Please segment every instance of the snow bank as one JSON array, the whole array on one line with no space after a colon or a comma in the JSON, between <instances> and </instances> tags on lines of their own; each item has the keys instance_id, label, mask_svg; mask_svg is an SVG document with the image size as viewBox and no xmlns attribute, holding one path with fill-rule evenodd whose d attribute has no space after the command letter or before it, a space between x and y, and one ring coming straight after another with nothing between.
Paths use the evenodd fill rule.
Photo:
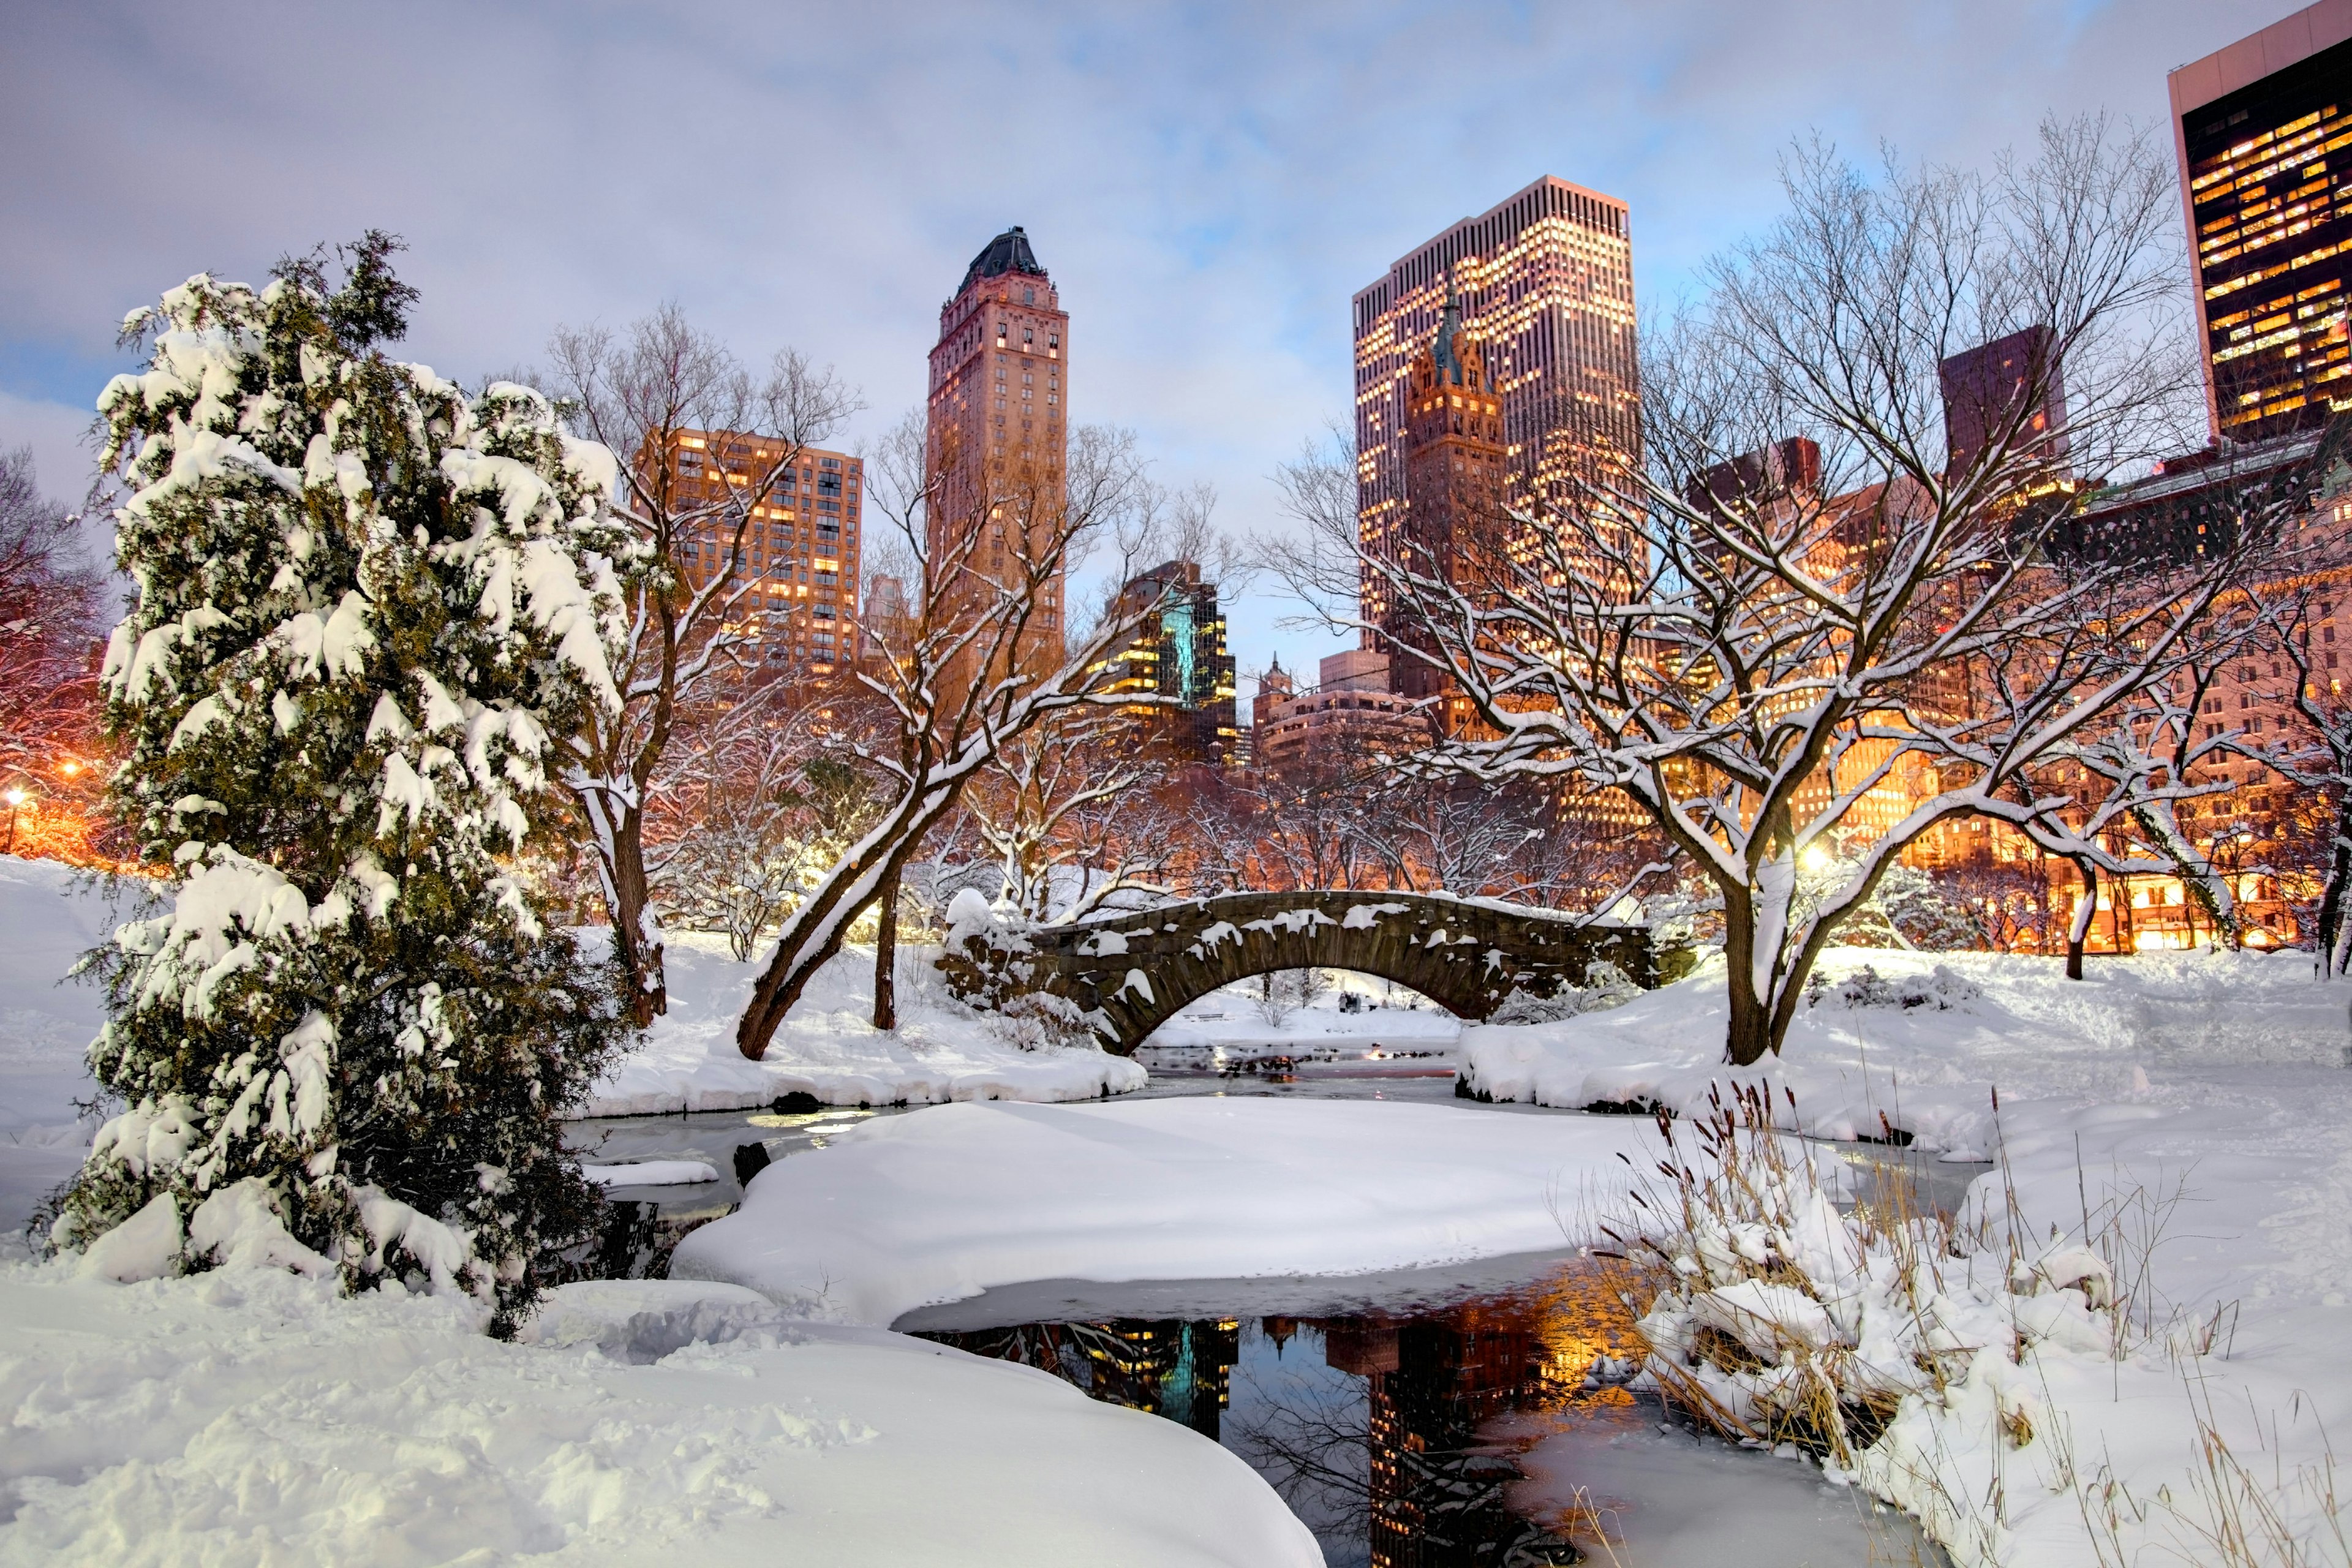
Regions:
<instances>
[{"instance_id":1,"label":"snow bank","mask_svg":"<svg viewBox=\"0 0 2352 1568\"><path fill-rule=\"evenodd\" d=\"M751 1183L739 1213L692 1232L677 1250L672 1275L743 1283L815 1318L880 1327L919 1307L962 1299L993 1287L1055 1278L1105 1281L1352 1274L1562 1247L1580 1215L1609 1201L1653 1131L1644 1124L1601 1118L1512 1116L1465 1108L1376 1102L1190 1098L1087 1107L957 1105L865 1122L820 1150L772 1165Z\"/></svg>"},{"instance_id":2,"label":"snow bank","mask_svg":"<svg viewBox=\"0 0 2352 1568\"><path fill-rule=\"evenodd\" d=\"M79 1279L59 1265L0 1266L0 1319L9 1353L0 1364L0 1485L13 1516L0 1530L0 1563L48 1565L290 1561L422 1565L560 1554L567 1563L640 1563L684 1555L714 1568L796 1561L845 1564L1101 1563L1248 1567L1320 1564L1313 1538L1241 1459L1172 1422L1091 1400L1056 1378L891 1334L785 1323L765 1300L719 1286L617 1281L559 1290L537 1323L538 1345L490 1342L466 1303L385 1291L340 1300L333 1285L252 1267L126 1287Z\"/></svg>"},{"instance_id":3,"label":"snow bank","mask_svg":"<svg viewBox=\"0 0 2352 1568\"><path fill-rule=\"evenodd\" d=\"M821 972L757 1063L741 1057L733 1032L759 965L734 963L714 939L671 933L666 952L670 1009L621 1063L594 1087L582 1115L614 1116L751 1108L797 1090L833 1105L923 1103L981 1100L1053 1100L1092 1099L1141 1088L1149 1075L1135 1062L1088 1048L1027 1051L992 1037L983 1023L918 994L902 998L900 1030L887 1033L871 1027L871 952L845 952Z\"/></svg>"},{"instance_id":4,"label":"snow bank","mask_svg":"<svg viewBox=\"0 0 2352 1568\"><path fill-rule=\"evenodd\" d=\"M2296 953L2174 954L2091 960L2084 982L2065 981L2060 961L2012 955L1832 949L1822 960L1818 997L1801 1006L1781 1056L1735 1072L1721 1062L1727 1008L1719 957L1687 978L1612 1010L1537 1026L1468 1026L1461 1045L1465 1087L1494 1099L1561 1106L1661 1104L1683 1112L1705 1104L1713 1085L1763 1080L1797 1126L1827 1138L1883 1137L1889 1127L1955 1159L1990 1159L1994 1142L1991 1088L2009 1100L2062 1094L2126 1100L2146 1094L2149 1069L2271 1064L2339 1065L2347 1058L2347 988L2315 984L2307 957ZM1780 1088L1797 1096L1790 1113Z\"/></svg>"},{"instance_id":5,"label":"snow bank","mask_svg":"<svg viewBox=\"0 0 2352 1568\"><path fill-rule=\"evenodd\" d=\"M102 943L119 915L131 916L143 889L138 883L110 886L58 863L0 857L0 1257L23 1255L23 1228L39 1201L79 1168L97 1122L84 1122L74 1102L91 1099L97 1089L84 1065L83 1053L104 1020L101 988L66 977L87 951Z\"/></svg>"}]
</instances>

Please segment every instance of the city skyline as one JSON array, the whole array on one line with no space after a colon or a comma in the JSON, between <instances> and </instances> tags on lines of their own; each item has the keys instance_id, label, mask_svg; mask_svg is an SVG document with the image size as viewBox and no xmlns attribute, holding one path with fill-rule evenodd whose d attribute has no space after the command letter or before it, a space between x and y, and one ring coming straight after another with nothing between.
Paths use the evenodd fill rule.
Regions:
<instances>
[{"instance_id":1,"label":"city skyline","mask_svg":"<svg viewBox=\"0 0 2352 1568\"><path fill-rule=\"evenodd\" d=\"M1224 525L1243 534L1283 528L1268 474L1304 437L1349 409L1349 294L1393 256L1547 172L1625 199L1641 231L1635 297L1663 303L1687 289L1699 260L1770 215L1775 156L1812 128L1864 156L1884 136L1913 156L1977 163L2029 135L2040 112L2104 107L2166 126L2166 73L2282 19L2291 5L2006 6L1973 16L1811 7L1764 18L1698 9L1675 18L1476 10L1383 16L1210 12L1192 21L1049 13L1034 28L984 13L856 26L813 16L785 48L721 6L692 14L617 13L578 24L528 11L502 16L464 61L386 38L357 86L331 66L356 53L332 18L276 27L261 6L237 46L165 35L133 14L55 11L22 18L8 60L9 122L41 155L7 173L11 297L0 305L0 446L31 442L57 494L96 387L128 362L110 346L112 321L197 267L257 279L278 256L380 224L409 239L404 271L425 291L405 353L461 377L536 361L557 323L627 321L673 299L754 362L789 342L865 388L868 412L835 446L856 450L922 396L921 355L941 285L987 236L1019 222L1054 256L1056 279L1088 325L1088 389L1076 417L1135 426L1168 481L1215 483ZM1340 640L1276 625L1292 608L1262 590L1228 604L1240 665L1308 668ZM685 200L735 161L716 146L772 138L795 149L793 169L740 200ZM548 163L455 156L485 131L412 111L445 102L572 150ZM223 178L119 205L91 193L136 189L141 158L200 140ZM963 138L945 89L974 59L1013 65L991 138ZM695 84L665 116L592 126L583 106L656 79ZM1609 60L1563 99L1554 87L1568 60Z\"/></svg>"}]
</instances>

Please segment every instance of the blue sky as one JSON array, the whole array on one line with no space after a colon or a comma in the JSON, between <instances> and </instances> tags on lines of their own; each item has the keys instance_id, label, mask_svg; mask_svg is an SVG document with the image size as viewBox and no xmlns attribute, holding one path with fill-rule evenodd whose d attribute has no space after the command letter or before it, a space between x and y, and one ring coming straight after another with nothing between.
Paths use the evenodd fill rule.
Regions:
<instances>
[{"instance_id":1,"label":"blue sky","mask_svg":"<svg viewBox=\"0 0 2352 1568\"><path fill-rule=\"evenodd\" d=\"M1223 524L1242 535L1281 528L1269 472L1349 403L1348 298L1423 239L1549 173L1631 203L1638 297L1646 308L1682 291L1704 258L1775 214L1775 159L1793 137L1817 131L1865 156L1885 141L1911 157L1978 164L2029 137L2042 112L2104 110L2165 126L2165 73L2290 13L2284 0L1698 3L1674 5L838 5L444 3L133 5L17 0L0 25L0 446L33 445L50 490L79 497L89 404L121 360L111 344L121 313L199 268L257 280L279 254L380 226L407 237L404 273L425 291L405 353L456 376L533 362L556 323L623 322L670 299L754 362L787 343L839 365L869 402L852 443L918 402L939 308L972 254L1006 224L1024 224L1073 316L1073 417L1133 426L1169 481L1213 483ZM1241 665L1309 665L1333 640L1278 624L1294 608L1261 592L1232 606Z\"/></svg>"}]
</instances>

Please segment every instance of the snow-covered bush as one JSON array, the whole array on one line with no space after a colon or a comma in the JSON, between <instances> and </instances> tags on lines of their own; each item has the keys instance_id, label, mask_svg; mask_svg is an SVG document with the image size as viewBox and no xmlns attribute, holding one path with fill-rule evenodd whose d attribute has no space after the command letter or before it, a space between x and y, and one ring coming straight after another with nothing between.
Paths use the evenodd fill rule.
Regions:
<instances>
[{"instance_id":1,"label":"snow-covered bush","mask_svg":"<svg viewBox=\"0 0 2352 1568\"><path fill-rule=\"evenodd\" d=\"M1259 994L1254 1001L1260 1016L1269 1026L1280 1027L1295 1013L1312 1005L1331 987L1328 975L1319 968L1268 972L1259 977Z\"/></svg>"},{"instance_id":2,"label":"snow-covered bush","mask_svg":"<svg viewBox=\"0 0 2352 1568\"><path fill-rule=\"evenodd\" d=\"M199 274L128 320L125 334L152 343L146 370L113 380L100 399L109 450L135 491L116 514L118 559L138 599L110 641L102 673L110 725L125 751L112 798L172 892L168 912L125 925L94 963L108 984L111 1017L89 1054L97 1079L129 1108L102 1130L50 1233L56 1247L87 1247L135 1214L168 1235L235 1187L358 1286L385 1275L458 1287L495 1302L503 1327L536 1296L551 1250L580 1239L599 1202L561 1147L559 1115L605 1064L619 1037L614 983L544 922L514 864L562 808L550 794L549 756L591 710L616 703L608 652L620 629L613 554L626 546L606 512L614 455L572 438L536 392L498 384L478 397L374 346L401 334L409 291L385 265L394 242L372 233L334 290L315 261L295 262L262 291Z\"/></svg>"},{"instance_id":3,"label":"snow-covered bush","mask_svg":"<svg viewBox=\"0 0 2352 1568\"><path fill-rule=\"evenodd\" d=\"M1517 991L1486 1021L1504 1025L1530 1025L1556 1022L1584 1014L1612 1009L1642 994L1642 990L1618 966L1604 960L1594 960L1588 965L1583 986L1562 986L1549 995L1538 995L1524 990Z\"/></svg>"},{"instance_id":4,"label":"snow-covered bush","mask_svg":"<svg viewBox=\"0 0 2352 1568\"><path fill-rule=\"evenodd\" d=\"M2048 1353L2110 1357L2125 1341L2129 1310L2109 1258L2072 1238L2032 1239L1989 1222L1965 1227L1913 1205L1905 1188L1883 1183L1870 1202L1840 1212L1841 1165L1774 1128L1769 1089L1750 1087L1713 1101L1710 1115L1659 1122L1668 1146L1659 1180L1640 1188L1633 1218L1603 1228L1643 1271L1633 1299L1648 1352L1638 1378L1724 1435L1768 1447L1794 1443L1833 1470L1913 1511L1962 1563L1990 1563L1997 1517L1983 1503L2007 1454L2049 1439L2051 1427L2038 1358Z\"/></svg>"},{"instance_id":5,"label":"snow-covered bush","mask_svg":"<svg viewBox=\"0 0 2352 1568\"><path fill-rule=\"evenodd\" d=\"M1962 1008L1983 994L1980 985L1938 963L1927 975L1912 974L1890 978L1880 975L1874 965L1865 965L1833 981L1823 971L1817 970L1807 984L1806 999L1809 1006L1941 1011Z\"/></svg>"},{"instance_id":6,"label":"snow-covered bush","mask_svg":"<svg viewBox=\"0 0 2352 1568\"><path fill-rule=\"evenodd\" d=\"M1100 1041L1086 1014L1071 999L1048 992L1037 991L1013 995L986 1019L991 1033L1022 1049L1033 1051L1053 1049L1100 1049Z\"/></svg>"}]
</instances>

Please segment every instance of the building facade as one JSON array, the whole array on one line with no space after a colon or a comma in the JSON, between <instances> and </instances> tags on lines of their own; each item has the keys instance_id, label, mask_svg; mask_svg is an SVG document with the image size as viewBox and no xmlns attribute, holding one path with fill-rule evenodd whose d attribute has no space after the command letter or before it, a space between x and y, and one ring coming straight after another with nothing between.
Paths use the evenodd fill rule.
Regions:
<instances>
[{"instance_id":1,"label":"building facade","mask_svg":"<svg viewBox=\"0 0 2352 1568\"><path fill-rule=\"evenodd\" d=\"M2352 342L2347 342L2347 280L2352 280L2352 0L2326 0L2168 75L2212 434L2236 441L2258 440L2302 429L2352 403Z\"/></svg>"},{"instance_id":2,"label":"building facade","mask_svg":"<svg viewBox=\"0 0 2352 1568\"><path fill-rule=\"evenodd\" d=\"M2044 464L2062 464L2066 454L2065 395L2048 327L2037 324L1943 360L1939 365L1940 393L1945 414L1949 472L1960 472L1990 444L2014 452L2029 453Z\"/></svg>"},{"instance_id":3,"label":"building facade","mask_svg":"<svg viewBox=\"0 0 2352 1568\"><path fill-rule=\"evenodd\" d=\"M1388 690L1389 671L1369 666L1364 651L1350 651L1322 659L1318 687L1270 700L1266 686L1279 671L1272 669L1261 686L1253 743L1253 766L1298 773L1346 774L1367 768L1377 756L1401 757L1427 746L1433 733L1427 708Z\"/></svg>"},{"instance_id":4,"label":"building facade","mask_svg":"<svg viewBox=\"0 0 2352 1568\"><path fill-rule=\"evenodd\" d=\"M1547 176L1475 218L1465 218L1400 259L1352 300L1360 537L1373 551L1391 555L1406 542L1412 503L1408 467L1414 362L1437 339L1451 299L1458 310L1457 333L1476 341L1499 408L1503 496L1516 503L1566 499L1572 477L1639 460L1639 403L1628 207L1622 201ZM1378 626L1390 609L1374 584L1367 583L1366 618Z\"/></svg>"},{"instance_id":5,"label":"building facade","mask_svg":"<svg viewBox=\"0 0 2352 1568\"><path fill-rule=\"evenodd\" d=\"M1034 554L1061 521L1066 497L1069 321L1052 279L1034 256L1024 231L1017 226L1000 234L974 258L956 292L941 308L939 337L929 355L926 458L937 487L927 513L928 552L934 563L960 558L964 569L942 587L943 607L978 605L1007 574L1017 573L1024 532ZM1033 624L1011 656L1025 668L1058 667L1064 655L1066 584L1058 567L1043 586ZM978 672L964 669L957 679L968 683Z\"/></svg>"},{"instance_id":6,"label":"building facade","mask_svg":"<svg viewBox=\"0 0 2352 1568\"><path fill-rule=\"evenodd\" d=\"M1506 449L1501 400L1480 343L1464 329L1459 298L1449 292L1435 332L1409 368L1403 452L1408 506L1398 537L1398 549L1411 569L1475 596L1491 574L1507 565ZM1419 618L1379 595L1384 613L1379 624L1383 645L1394 651L1393 686L1400 695L1414 699L1439 698L1453 686L1427 658L1413 657L1413 650L1435 654Z\"/></svg>"},{"instance_id":7,"label":"building facade","mask_svg":"<svg viewBox=\"0 0 2352 1568\"><path fill-rule=\"evenodd\" d=\"M1238 740L1235 664L1227 647L1226 628L1215 584L1203 581L1198 563L1181 560L1166 563L1129 580L1122 589L1115 614L1150 613L1142 634L1110 665L1110 690L1163 699L1163 703L1133 709L1136 719L1178 760L1223 765L1232 761Z\"/></svg>"},{"instance_id":8,"label":"building facade","mask_svg":"<svg viewBox=\"0 0 2352 1568\"><path fill-rule=\"evenodd\" d=\"M863 459L849 454L805 447L761 504L753 505L739 547L726 494L764 475L786 456L785 443L754 432L680 430L673 432L666 458L674 468L674 511L698 519L677 543L678 563L689 585L698 589L724 574L743 590L728 625L741 637L763 674L828 676L856 658Z\"/></svg>"}]
</instances>

